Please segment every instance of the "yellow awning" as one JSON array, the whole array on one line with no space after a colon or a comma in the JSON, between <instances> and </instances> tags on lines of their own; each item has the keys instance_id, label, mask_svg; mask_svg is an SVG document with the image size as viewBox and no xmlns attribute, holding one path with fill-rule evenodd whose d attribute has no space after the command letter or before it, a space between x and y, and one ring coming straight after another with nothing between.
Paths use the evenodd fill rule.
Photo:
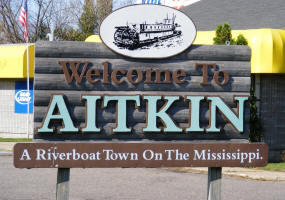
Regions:
<instances>
[{"instance_id":1,"label":"yellow awning","mask_svg":"<svg viewBox=\"0 0 285 200\"><path fill-rule=\"evenodd\" d=\"M237 38L238 34L243 34L246 38L252 51L251 62L251 73L285 73L285 30L275 29L252 29L248 30L233 30L232 33L233 38ZM213 37L215 37L215 31L198 31L194 44L198 44L211 45L213 44ZM85 40L91 42L101 42L101 41L98 35L92 35Z\"/></svg>"},{"instance_id":2,"label":"yellow awning","mask_svg":"<svg viewBox=\"0 0 285 200\"><path fill-rule=\"evenodd\" d=\"M27 76L27 45L25 44L12 44L10 45L0 45L0 78L26 78ZM35 49L34 44L29 44L29 74L31 78L33 77L34 73L34 65Z\"/></svg>"},{"instance_id":3,"label":"yellow awning","mask_svg":"<svg viewBox=\"0 0 285 200\"><path fill-rule=\"evenodd\" d=\"M94 42L101 43L102 42L99 36L100 35L92 35L88 37L87 37L85 41L86 42Z\"/></svg>"},{"instance_id":4,"label":"yellow awning","mask_svg":"<svg viewBox=\"0 0 285 200\"><path fill-rule=\"evenodd\" d=\"M252 52L251 61L251 73L285 73L285 30L275 29L252 29L250 30L233 30L232 33L233 38L237 38L238 34L243 34L246 38L248 40L248 44L251 48ZM201 32L198 32L196 39L194 44L213 44L213 38L215 35L215 31L205 31Z\"/></svg>"}]
</instances>

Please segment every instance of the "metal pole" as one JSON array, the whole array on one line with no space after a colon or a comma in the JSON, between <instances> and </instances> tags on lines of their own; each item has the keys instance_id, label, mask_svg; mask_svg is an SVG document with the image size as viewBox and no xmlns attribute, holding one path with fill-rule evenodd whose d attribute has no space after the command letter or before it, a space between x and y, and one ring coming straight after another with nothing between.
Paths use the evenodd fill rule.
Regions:
<instances>
[{"instance_id":1,"label":"metal pole","mask_svg":"<svg viewBox=\"0 0 285 200\"><path fill-rule=\"evenodd\" d=\"M56 195L56 200L68 200L69 198L69 188L70 172L70 168L58 168L57 178Z\"/></svg>"},{"instance_id":2,"label":"metal pole","mask_svg":"<svg viewBox=\"0 0 285 200\"><path fill-rule=\"evenodd\" d=\"M30 90L29 86L30 88L29 79L29 45L27 42L27 90L29 97L28 95L27 110L27 137L29 140L29 112L30 96Z\"/></svg>"},{"instance_id":3,"label":"metal pole","mask_svg":"<svg viewBox=\"0 0 285 200\"><path fill-rule=\"evenodd\" d=\"M221 184L222 172L222 168L220 167L209 167L208 170L208 183L207 196L207 200L221 200Z\"/></svg>"}]
</instances>

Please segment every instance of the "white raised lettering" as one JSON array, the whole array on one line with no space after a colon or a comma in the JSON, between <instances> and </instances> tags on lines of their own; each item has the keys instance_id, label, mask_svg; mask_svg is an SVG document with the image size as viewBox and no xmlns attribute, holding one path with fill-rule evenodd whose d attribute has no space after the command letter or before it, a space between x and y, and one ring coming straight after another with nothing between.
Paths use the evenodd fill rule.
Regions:
<instances>
[{"instance_id":1,"label":"white raised lettering","mask_svg":"<svg viewBox=\"0 0 285 200\"><path fill-rule=\"evenodd\" d=\"M36 152L37 150L37 155L36 160L46 160L45 156L44 156L46 153L47 152L43 149L37 149Z\"/></svg>"},{"instance_id":2,"label":"white raised lettering","mask_svg":"<svg viewBox=\"0 0 285 200\"><path fill-rule=\"evenodd\" d=\"M202 160L200 159L205 160L207 160L205 158L206 150L202 150L200 154L199 155L199 151L198 150L194 150L194 156L193 160Z\"/></svg>"},{"instance_id":3,"label":"white raised lettering","mask_svg":"<svg viewBox=\"0 0 285 200\"><path fill-rule=\"evenodd\" d=\"M143 153L143 159L146 160L152 160L154 156L154 152L151 150L145 150Z\"/></svg>"},{"instance_id":4,"label":"white raised lettering","mask_svg":"<svg viewBox=\"0 0 285 200\"><path fill-rule=\"evenodd\" d=\"M29 153L27 149L24 149L23 153L22 153L22 156L21 156L20 160L31 160ZM24 158L24 157L26 157ZM25 158L26 158L26 159Z\"/></svg>"},{"instance_id":5,"label":"white raised lettering","mask_svg":"<svg viewBox=\"0 0 285 200\"><path fill-rule=\"evenodd\" d=\"M172 160L172 152L173 154L175 150L165 150L165 151L167 154L167 160Z\"/></svg>"}]
</instances>

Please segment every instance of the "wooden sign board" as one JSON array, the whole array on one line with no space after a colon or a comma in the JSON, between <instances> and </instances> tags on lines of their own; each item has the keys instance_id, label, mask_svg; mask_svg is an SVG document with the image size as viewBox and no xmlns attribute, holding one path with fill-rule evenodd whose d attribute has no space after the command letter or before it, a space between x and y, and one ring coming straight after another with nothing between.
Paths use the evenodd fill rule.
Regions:
<instances>
[{"instance_id":1,"label":"wooden sign board","mask_svg":"<svg viewBox=\"0 0 285 200\"><path fill-rule=\"evenodd\" d=\"M193 46L181 54L168 59L160 60L145 60L129 59L114 53L101 44L74 42L44 42L36 44L35 89L35 112L34 119L35 131L34 138L44 140L109 140L113 139L128 140L140 140L144 139L165 141L176 140L211 139L218 140L247 139L249 134L249 107L248 100L250 88L250 48L240 46Z\"/></svg>"}]
</instances>

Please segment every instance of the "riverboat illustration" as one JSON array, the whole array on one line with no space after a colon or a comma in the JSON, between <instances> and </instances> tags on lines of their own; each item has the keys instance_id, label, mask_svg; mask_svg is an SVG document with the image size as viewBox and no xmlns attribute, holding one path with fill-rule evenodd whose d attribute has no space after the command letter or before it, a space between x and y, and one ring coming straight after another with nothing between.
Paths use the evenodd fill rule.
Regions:
<instances>
[{"instance_id":1,"label":"riverboat illustration","mask_svg":"<svg viewBox=\"0 0 285 200\"><path fill-rule=\"evenodd\" d=\"M126 26L116 26L114 36L114 44L120 48L126 48L124 49L134 50L144 46L148 45L177 36L181 35L183 31L179 30L180 24L175 23L176 15L173 14L172 18L169 18L167 13L166 19L165 17L162 21L163 22L147 23L148 22L130 24L129 25L128 21Z\"/></svg>"}]
</instances>

